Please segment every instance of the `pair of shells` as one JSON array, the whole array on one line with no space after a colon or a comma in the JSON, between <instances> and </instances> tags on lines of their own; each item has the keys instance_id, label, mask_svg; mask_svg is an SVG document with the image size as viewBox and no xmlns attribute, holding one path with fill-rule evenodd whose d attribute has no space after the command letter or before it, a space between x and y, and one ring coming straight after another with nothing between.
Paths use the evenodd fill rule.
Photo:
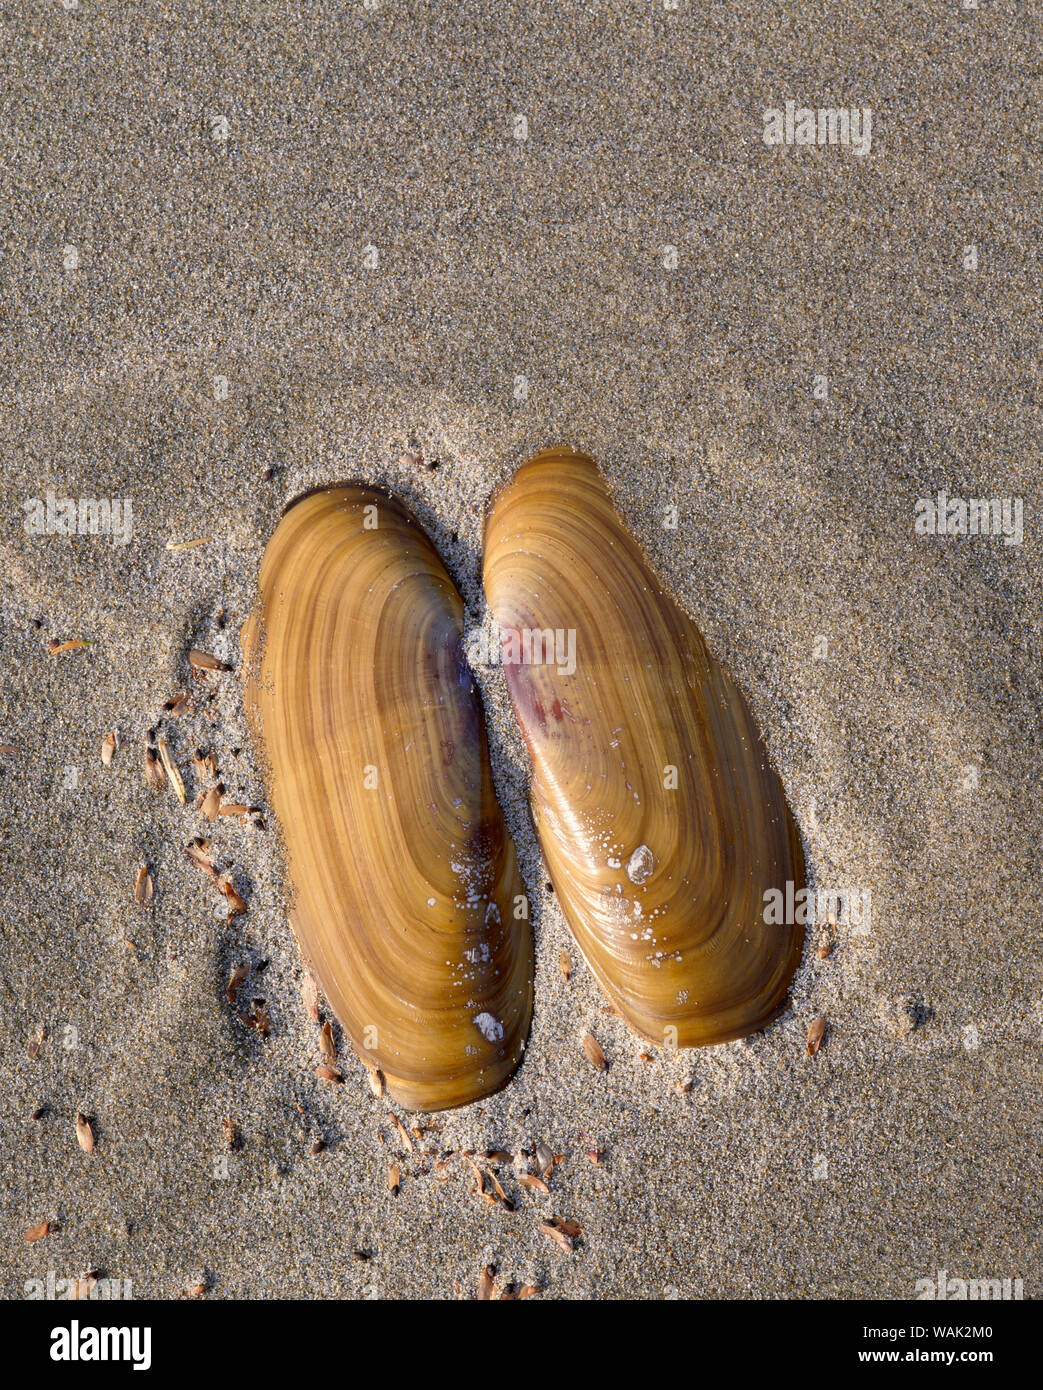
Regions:
<instances>
[{"instance_id":1,"label":"pair of shells","mask_svg":"<svg viewBox=\"0 0 1043 1390\"><path fill-rule=\"evenodd\" d=\"M525 1049L533 1002L533 947L526 892L494 792L480 699L463 652L463 602L430 541L401 500L369 487L343 486L321 489L291 504L264 552L257 637L248 660L247 704L267 762L270 796L285 842L296 936L336 1015L366 1065L382 1070L391 1094L407 1109L443 1109L476 1100L506 1083ZM532 808L552 884L577 944L603 989L632 1028L655 1044L685 1047L731 1040L764 1027L782 1005L802 947L800 928L765 923L765 892L804 884L801 845L783 794L743 697L690 621L660 586L613 508L604 479L586 456L555 449L528 461L492 502L485 533L485 591L500 636L509 695L532 760Z\"/></svg>"}]
</instances>

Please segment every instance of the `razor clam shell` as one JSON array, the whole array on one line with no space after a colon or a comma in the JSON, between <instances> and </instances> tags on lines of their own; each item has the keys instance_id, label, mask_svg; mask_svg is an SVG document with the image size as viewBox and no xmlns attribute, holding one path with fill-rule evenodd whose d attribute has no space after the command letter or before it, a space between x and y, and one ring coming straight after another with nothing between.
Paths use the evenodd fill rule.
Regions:
<instances>
[{"instance_id":1,"label":"razor clam shell","mask_svg":"<svg viewBox=\"0 0 1043 1390\"><path fill-rule=\"evenodd\" d=\"M486 522L484 580L488 602L505 643L522 630L574 630L576 670L569 675L553 664L504 664L509 692L532 762L532 808L551 881L578 946L605 992L635 1031L658 1045L689 1047L733 1040L763 1028L782 1007L802 950L803 928L765 923L764 891L804 886L803 846L746 701L723 666L712 657L698 629L664 590L617 515L602 475L588 457L558 448L531 458L493 500ZM667 767L677 768L677 789L667 789Z\"/></svg>"},{"instance_id":2,"label":"razor clam shell","mask_svg":"<svg viewBox=\"0 0 1043 1390\"><path fill-rule=\"evenodd\" d=\"M494 1092L511 1076L525 1047L532 1011L533 947L530 922L514 913L525 890L493 787L480 698L463 653L463 603L433 546L404 503L389 494L359 486L337 486L310 493L289 507L266 548L260 572L261 606L245 635L248 711L266 763L270 796L285 844L295 935L333 1010L366 1067L383 1073L391 1095L406 1108L434 1110L466 1104Z\"/></svg>"}]
</instances>

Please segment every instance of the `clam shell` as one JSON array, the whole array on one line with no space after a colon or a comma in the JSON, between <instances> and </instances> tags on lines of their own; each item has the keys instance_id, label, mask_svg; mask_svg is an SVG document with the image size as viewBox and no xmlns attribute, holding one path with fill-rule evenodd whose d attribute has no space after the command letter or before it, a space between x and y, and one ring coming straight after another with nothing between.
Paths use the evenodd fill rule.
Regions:
<instances>
[{"instance_id":1,"label":"clam shell","mask_svg":"<svg viewBox=\"0 0 1043 1390\"><path fill-rule=\"evenodd\" d=\"M764 1027L781 1008L801 953L803 928L765 923L765 890L804 887L803 849L786 800L745 700L692 621L664 591L615 511L602 475L588 457L558 448L531 458L494 500L486 523L484 577L486 595L500 634L508 691L531 757L533 812L551 881L578 946L605 992L635 1031L659 1045L688 1047L733 1040ZM560 634L564 663L525 662L524 633ZM575 673L568 674L568 632L574 633Z\"/></svg>"},{"instance_id":2,"label":"clam shell","mask_svg":"<svg viewBox=\"0 0 1043 1390\"><path fill-rule=\"evenodd\" d=\"M488 1096L510 1077L524 1050L532 1009L533 946L523 883L493 786L480 700L462 646L463 602L427 536L401 500L370 488L340 485L310 493L289 507L266 548L260 572L261 606L245 636L248 711L266 763L270 798L282 832L293 899L292 921L300 946L344 1030L368 1068L382 1072L392 1096L408 1109L444 1109Z\"/></svg>"}]
</instances>

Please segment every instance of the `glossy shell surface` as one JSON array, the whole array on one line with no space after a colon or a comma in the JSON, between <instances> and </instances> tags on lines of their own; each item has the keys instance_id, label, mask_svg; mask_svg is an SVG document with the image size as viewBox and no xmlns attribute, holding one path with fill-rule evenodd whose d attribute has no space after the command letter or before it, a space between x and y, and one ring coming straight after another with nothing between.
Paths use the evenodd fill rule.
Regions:
<instances>
[{"instance_id":1,"label":"glossy shell surface","mask_svg":"<svg viewBox=\"0 0 1043 1390\"><path fill-rule=\"evenodd\" d=\"M576 943L609 998L636 1031L659 1045L687 1047L733 1040L764 1027L782 1007L802 950L803 928L765 921L766 893L797 894L805 884L802 845L783 792L744 697L690 620L657 579L618 516L601 473L589 458L562 448L541 454L525 464L493 500L485 528L484 588L499 632L509 695L531 756L533 812L550 877Z\"/></svg>"},{"instance_id":2,"label":"glossy shell surface","mask_svg":"<svg viewBox=\"0 0 1043 1390\"><path fill-rule=\"evenodd\" d=\"M493 1092L510 1077L524 1050L532 1009L533 948L525 891L493 787L480 699L462 650L462 601L428 537L401 500L359 485L313 491L289 507L266 548L260 573L261 605L243 642L247 660L247 706L265 765L270 796L285 846L295 935L337 1018L366 1065L383 1073L392 1096L410 1109L442 1109L473 1101Z\"/></svg>"}]
</instances>

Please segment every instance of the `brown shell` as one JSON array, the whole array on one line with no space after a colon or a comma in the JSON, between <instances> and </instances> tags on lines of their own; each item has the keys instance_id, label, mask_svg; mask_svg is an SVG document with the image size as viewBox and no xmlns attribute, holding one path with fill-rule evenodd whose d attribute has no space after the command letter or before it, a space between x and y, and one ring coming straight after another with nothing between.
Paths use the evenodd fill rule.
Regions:
<instances>
[{"instance_id":1,"label":"brown shell","mask_svg":"<svg viewBox=\"0 0 1043 1390\"><path fill-rule=\"evenodd\" d=\"M686 1047L728 1041L763 1028L780 1009L801 954L803 930L765 923L765 890L805 886L801 841L746 702L724 667L711 656L698 629L661 587L613 507L606 484L591 459L563 448L541 453L524 465L494 500L486 525L484 583L500 636L510 697L531 755L533 810L551 881L578 945L605 992L634 1029L654 1043ZM565 662L525 662L524 633L574 633L575 673L568 674L568 637L560 639Z\"/></svg>"},{"instance_id":2,"label":"brown shell","mask_svg":"<svg viewBox=\"0 0 1043 1390\"><path fill-rule=\"evenodd\" d=\"M407 1108L442 1109L473 1101L498 1089L515 1070L525 1046L532 1009L533 948L524 887L493 787L480 698L462 653L462 601L429 539L401 500L370 488L340 485L311 493L290 506L267 546L261 568L261 628L245 635L248 669L247 704L267 762L270 797L283 835L292 890L294 932L333 1010L367 1067L381 1071L394 1098Z\"/></svg>"}]
</instances>

